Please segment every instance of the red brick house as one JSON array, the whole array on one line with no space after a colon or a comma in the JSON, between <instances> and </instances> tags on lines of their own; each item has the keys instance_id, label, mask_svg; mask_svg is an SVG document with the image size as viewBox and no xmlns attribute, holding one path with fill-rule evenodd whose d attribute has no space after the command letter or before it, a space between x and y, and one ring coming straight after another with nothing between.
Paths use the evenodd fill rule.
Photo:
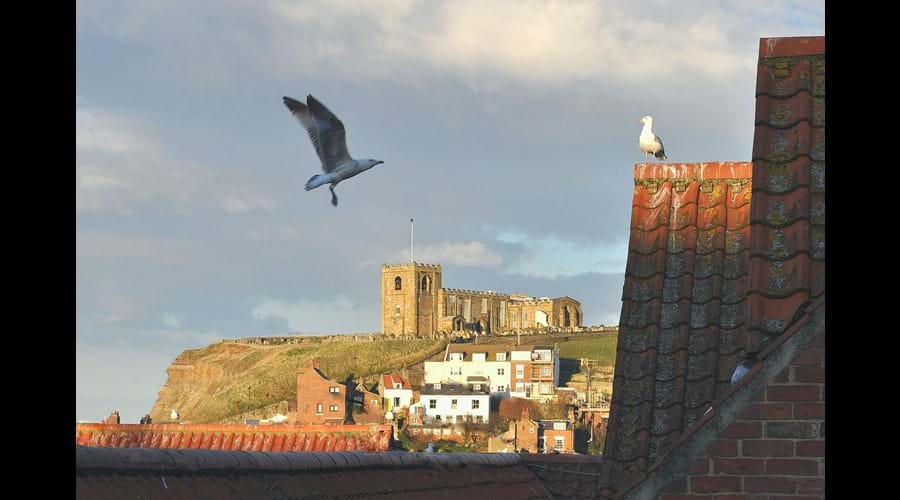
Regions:
<instances>
[{"instance_id":1,"label":"red brick house","mask_svg":"<svg viewBox=\"0 0 900 500\"><path fill-rule=\"evenodd\" d=\"M309 368L298 370L297 381L297 406L296 413L290 416L292 422L300 424L344 424L347 419L347 389L344 384L330 380L319 370L319 363L316 359Z\"/></svg>"},{"instance_id":2,"label":"red brick house","mask_svg":"<svg viewBox=\"0 0 900 500\"><path fill-rule=\"evenodd\" d=\"M758 71L753 163L637 164L630 241L608 431L599 498L658 498L664 500L762 498L825 498L825 395L825 82L824 37L761 39Z\"/></svg>"}]
</instances>

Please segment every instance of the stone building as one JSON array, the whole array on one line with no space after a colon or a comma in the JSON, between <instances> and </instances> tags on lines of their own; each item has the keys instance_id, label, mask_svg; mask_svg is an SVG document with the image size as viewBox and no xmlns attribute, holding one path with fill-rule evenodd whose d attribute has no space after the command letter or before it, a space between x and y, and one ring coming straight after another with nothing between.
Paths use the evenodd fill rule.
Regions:
<instances>
[{"instance_id":1,"label":"stone building","mask_svg":"<svg viewBox=\"0 0 900 500\"><path fill-rule=\"evenodd\" d=\"M545 330L553 328L573 328L582 326L583 316L580 302L569 297L551 298L493 292L443 288L441 265L414 263L383 265L381 280L382 310L382 334L393 336L431 337L439 333L466 332L479 334Z\"/></svg>"}]
</instances>

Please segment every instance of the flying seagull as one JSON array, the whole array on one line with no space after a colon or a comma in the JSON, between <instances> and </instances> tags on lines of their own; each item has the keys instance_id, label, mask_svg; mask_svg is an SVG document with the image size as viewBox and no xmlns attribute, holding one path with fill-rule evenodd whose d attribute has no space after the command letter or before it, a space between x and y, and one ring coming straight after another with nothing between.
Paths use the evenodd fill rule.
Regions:
<instances>
[{"instance_id":1,"label":"flying seagull","mask_svg":"<svg viewBox=\"0 0 900 500\"><path fill-rule=\"evenodd\" d=\"M653 155L658 159L667 159L664 149L663 143L660 137L654 134L652 130L653 118L648 115L637 121L644 124L639 139L639 147L645 154L645 160L648 153Z\"/></svg>"},{"instance_id":2,"label":"flying seagull","mask_svg":"<svg viewBox=\"0 0 900 500\"><path fill-rule=\"evenodd\" d=\"M284 104L300 122L306 130L320 160L324 174L312 176L305 185L306 192L328 183L332 194L332 205L337 206L337 197L333 190L339 183L384 162L372 159L358 160L351 158L346 145L346 135L343 123L319 101L309 94L306 105L290 97L283 97Z\"/></svg>"}]
</instances>

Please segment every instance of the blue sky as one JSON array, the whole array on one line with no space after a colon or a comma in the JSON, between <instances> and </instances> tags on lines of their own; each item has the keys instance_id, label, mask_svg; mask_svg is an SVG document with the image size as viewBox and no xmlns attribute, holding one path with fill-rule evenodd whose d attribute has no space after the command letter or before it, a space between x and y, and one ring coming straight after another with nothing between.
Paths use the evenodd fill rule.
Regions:
<instances>
[{"instance_id":1,"label":"blue sky","mask_svg":"<svg viewBox=\"0 0 900 500\"><path fill-rule=\"evenodd\" d=\"M651 113L671 161L747 161L752 147L756 62L759 37L825 34L823 1L765 2L471 1L371 0L124 2L79 0L76 9L76 418L96 421L118 408L126 422L136 422L151 406L166 378L165 370L179 352L228 337L275 334L377 331L380 264L408 259L409 217L416 218L416 260L444 264L444 286L578 298L583 304L586 324L615 324L618 319L628 238L633 164L643 160L637 145L640 117ZM304 132L280 102L284 94L303 100L311 92L344 121L351 155L387 162L337 187L341 206L332 208L326 188L305 193L303 185L320 167Z\"/></svg>"}]
</instances>

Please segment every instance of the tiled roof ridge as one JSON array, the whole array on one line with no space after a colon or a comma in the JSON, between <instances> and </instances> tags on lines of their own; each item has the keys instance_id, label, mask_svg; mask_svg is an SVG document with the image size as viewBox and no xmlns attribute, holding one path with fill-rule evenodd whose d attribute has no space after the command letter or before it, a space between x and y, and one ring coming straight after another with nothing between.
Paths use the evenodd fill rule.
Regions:
<instances>
[{"instance_id":1,"label":"tiled roof ridge","mask_svg":"<svg viewBox=\"0 0 900 500\"><path fill-rule=\"evenodd\" d=\"M824 55L825 49L825 36L796 36L792 37L768 37L760 38L759 47L759 60L783 57L804 57L820 55Z\"/></svg>"},{"instance_id":2,"label":"tiled roof ridge","mask_svg":"<svg viewBox=\"0 0 900 500\"><path fill-rule=\"evenodd\" d=\"M182 449L108 448L76 446L76 469L165 470L254 470L271 472L276 471L301 471L371 468L402 468L437 465L455 468L470 465L484 465L498 467L514 466L523 463L517 453L413 453L397 451L390 451L369 453L356 451L318 452L278 452Z\"/></svg>"},{"instance_id":3,"label":"tiled roof ridge","mask_svg":"<svg viewBox=\"0 0 900 500\"><path fill-rule=\"evenodd\" d=\"M655 498L660 488L673 479L685 474L691 461L704 453L708 445L718 438L720 431L732 424L750 403L753 395L770 383L804 349L824 330L825 308L825 295L811 303L804 313L791 324L779 338L760 352L758 363L728 391L713 401L708 412L664 451L656 462L644 473L629 484L619 498ZM610 498L601 492L601 498Z\"/></svg>"}]
</instances>

